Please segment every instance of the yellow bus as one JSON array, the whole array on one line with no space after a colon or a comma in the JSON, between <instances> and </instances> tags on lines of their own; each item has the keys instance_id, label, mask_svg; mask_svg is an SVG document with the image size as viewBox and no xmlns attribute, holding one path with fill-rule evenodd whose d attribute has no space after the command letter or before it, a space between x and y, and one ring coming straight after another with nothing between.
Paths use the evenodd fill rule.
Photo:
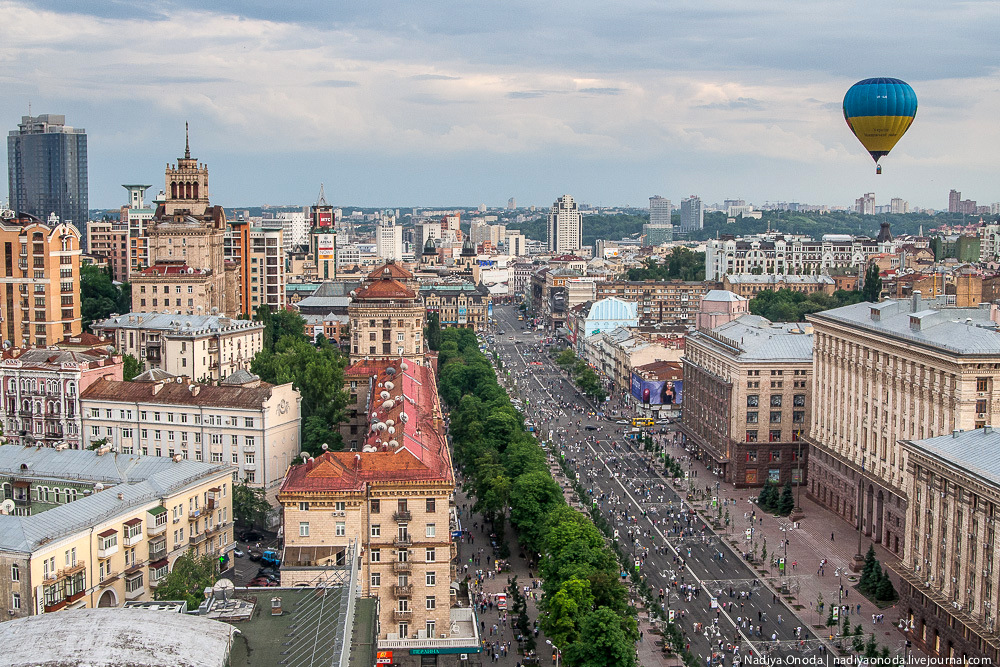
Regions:
<instances>
[{"instance_id":1,"label":"yellow bus","mask_svg":"<svg viewBox=\"0 0 1000 667\"><path fill-rule=\"evenodd\" d=\"M632 425L635 427L650 427L655 424L655 420L651 418L632 418Z\"/></svg>"}]
</instances>

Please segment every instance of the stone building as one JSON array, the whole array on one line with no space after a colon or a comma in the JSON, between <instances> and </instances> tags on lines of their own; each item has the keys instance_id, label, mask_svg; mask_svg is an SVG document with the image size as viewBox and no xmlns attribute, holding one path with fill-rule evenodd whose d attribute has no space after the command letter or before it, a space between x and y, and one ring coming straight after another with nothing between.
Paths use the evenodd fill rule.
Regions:
<instances>
[{"instance_id":1,"label":"stone building","mask_svg":"<svg viewBox=\"0 0 1000 667\"><path fill-rule=\"evenodd\" d=\"M738 274L723 276L723 289L752 300L761 291L776 291L785 289L804 294L822 293L831 296L835 290L835 282L831 277L823 275L766 275Z\"/></svg>"},{"instance_id":2,"label":"stone building","mask_svg":"<svg viewBox=\"0 0 1000 667\"><path fill-rule=\"evenodd\" d=\"M419 295L427 314L438 313L441 327L471 328L481 332L487 324L489 305L491 301L490 293L484 286L461 280L420 284Z\"/></svg>"},{"instance_id":3,"label":"stone building","mask_svg":"<svg viewBox=\"0 0 1000 667\"><path fill-rule=\"evenodd\" d=\"M449 622L452 603L453 559L458 551L451 539L452 519L450 500L455 484L433 369L399 358L379 368L365 411L369 418L360 452L329 452L291 468L278 496L284 514L285 540L282 573L283 586L310 585L323 575L324 565L342 563L352 543L362 547L361 588L363 595L380 598L379 639L410 641L415 649L422 640L427 647L450 637L452 630Z\"/></svg>"},{"instance_id":4,"label":"stone building","mask_svg":"<svg viewBox=\"0 0 1000 667\"><path fill-rule=\"evenodd\" d=\"M686 338L684 351L683 410L681 427L689 445L727 480L739 487L760 486L767 482L803 484L808 449L804 437L813 407L811 384L813 331L807 324L773 323L762 317L747 314L710 330L698 330Z\"/></svg>"},{"instance_id":5,"label":"stone building","mask_svg":"<svg viewBox=\"0 0 1000 667\"><path fill-rule=\"evenodd\" d=\"M987 426L971 431L959 431L922 440L903 439L900 444L906 460L907 532L903 557L896 569L901 578L900 601L896 606L907 625L906 634L922 651L931 656L957 660L956 664L970 664L970 658L978 658L982 664L1000 661L1000 640L997 635L997 614L1000 601L1000 579L998 575L996 522L1000 511L1000 466L996 453L1000 448L1000 433Z\"/></svg>"},{"instance_id":6,"label":"stone building","mask_svg":"<svg viewBox=\"0 0 1000 667\"><path fill-rule=\"evenodd\" d=\"M979 428L991 424L1000 407L1000 338L997 334L998 313L996 304L975 308L946 307L939 301L924 301L917 292L911 300L856 304L806 316L815 328L814 359L814 400L825 409L814 411L807 438L810 443L809 493L812 497L861 529L864 533L902 557L906 533L906 462L899 442L904 439L921 440L949 433L953 430Z\"/></svg>"},{"instance_id":7,"label":"stone building","mask_svg":"<svg viewBox=\"0 0 1000 667\"><path fill-rule=\"evenodd\" d=\"M0 269L0 339L14 346L42 346L53 345L64 338L81 333L80 297L80 234L72 224L65 224L52 217L47 222L0 208L0 246L3 250L3 263Z\"/></svg>"},{"instance_id":8,"label":"stone building","mask_svg":"<svg viewBox=\"0 0 1000 667\"><path fill-rule=\"evenodd\" d=\"M350 359L352 363L359 360L396 359L402 357L416 361L422 360L424 356L423 332L425 319L425 310L417 295L412 274L396 262L388 262L368 274L362 286L351 293L352 300L348 308L348 315L350 319L351 341Z\"/></svg>"},{"instance_id":9,"label":"stone building","mask_svg":"<svg viewBox=\"0 0 1000 667\"><path fill-rule=\"evenodd\" d=\"M88 444L84 439L80 395L87 387L101 379L122 380L122 357L100 348L79 351L13 348L5 350L0 358L0 385L2 392L0 415L5 440L10 443L28 446L64 446L74 449L83 449Z\"/></svg>"},{"instance_id":10,"label":"stone building","mask_svg":"<svg viewBox=\"0 0 1000 667\"><path fill-rule=\"evenodd\" d=\"M718 287L718 283L711 281L683 281L679 280L659 281L649 280L647 281L597 281L595 299L601 299L613 296L623 300L638 302L639 325L667 324L672 325L694 325L701 298L710 291Z\"/></svg>"}]
</instances>

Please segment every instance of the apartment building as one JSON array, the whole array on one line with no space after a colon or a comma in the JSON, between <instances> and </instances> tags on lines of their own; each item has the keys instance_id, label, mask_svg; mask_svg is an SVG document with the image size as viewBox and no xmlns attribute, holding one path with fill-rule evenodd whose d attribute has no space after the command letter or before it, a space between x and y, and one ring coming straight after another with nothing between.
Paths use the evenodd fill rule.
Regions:
<instances>
[{"instance_id":1,"label":"apartment building","mask_svg":"<svg viewBox=\"0 0 1000 667\"><path fill-rule=\"evenodd\" d=\"M126 313L93 324L92 328L97 334L109 337L121 354L131 354L143 364L145 370L160 369L176 376L186 376L195 380L217 380L230 376L239 369L248 368L254 356L262 349L264 324L250 320L241 320L213 315L181 315L146 313Z\"/></svg>"},{"instance_id":2,"label":"apartment building","mask_svg":"<svg viewBox=\"0 0 1000 667\"><path fill-rule=\"evenodd\" d=\"M108 266L111 270L113 280L123 282L129 280L128 224L116 221L104 220L100 221L90 221L87 226L87 246L89 254L103 256L106 260Z\"/></svg>"},{"instance_id":3,"label":"apartment building","mask_svg":"<svg viewBox=\"0 0 1000 667\"><path fill-rule=\"evenodd\" d=\"M31 349L13 348L4 350L0 359L0 390L2 394L0 405L0 420L7 443L28 446L67 446L73 449L82 449L87 444L83 436L82 412L79 402L80 394L98 379L121 380L123 367L121 356L99 347L87 350L77 351L35 348Z\"/></svg>"},{"instance_id":4,"label":"apartment building","mask_svg":"<svg viewBox=\"0 0 1000 667\"><path fill-rule=\"evenodd\" d=\"M230 464L237 479L265 489L273 489L283 480L285 472L300 451L300 394L291 384L273 385L244 370L239 370L216 385L197 384L186 378L170 376L162 371L148 371L131 382L102 379L90 385L80 396L85 444L89 446L98 441L106 443L116 452L149 456L179 456L196 461Z\"/></svg>"},{"instance_id":5,"label":"apartment building","mask_svg":"<svg viewBox=\"0 0 1000 667\"><path fill-rule=\"evenodd\" d=\"M1000 641L996 633L1000 580L997 570L997 522L1000 511L1000 468L996 454L1000 445L1000 435L990 426L968 431L958 431L922 440L902 440L900 444L906 458L907 532L903 557L895 569L901 578L900 601L896 606L907 625L906 637L929 656L953 660L958 664L970 664L972 658L983 664L1000 660Z\"/></svg>"},{"instance_id":6,"label":"apartment building","mask_svg":"<svg viewBox=\"0 0 1000 667\"><path fill-rule=\"evenodd\" d=\"M427 314L437 313L442 327L472 328L480 332L487 324L489 307L491 302L489 290L484 286L464 281L447 281L420 284L419 297L423 304Z\"/></svg>"},{"instance_id":7,"label":"apartment building","mask_svg":"<svg viewBox=\"0 0 1000 667\"><path fill-rule=\"evenodd\" d=\"M235 243L239 255L233 258L240 266L240 313L251 315L263 304L273 311L285 309L283 246L283 229L254 226L247 221L240 220L230 223L236 234Z\"/></svg>"},{"instance_id":8,"label":"apartment building","mask_svg":"<svg viewBox=\"0 0 1000 667\"><path fill-rule=\"evenodd\" d=\"M760 486L768 482L800 484L805 482L808 447L804 438L812 410L812 371L813 335L811 326L804 324L774 323L755 315L746 314L710 330L699 330L686 337L683 362L684 407L681 428L689 447L702 456L728 481L739 487Z\"/></svg>"},{"instance_id":9,"label":"apartment building","mask_svg":"<svg viewBox=\"0 0 1000 667\"><path fill-rule=\"evenodd\" d=\"M379 639L409 642L408 649L434 645L451 637L452 580L455 576L451 562L457 551L451 537L452 521L450 499L456 487L432 368L398 358L390 363L378 362L366 411L369 420L360 452L329 452L291 468L278 496L284 515L285 543L282 573L284 585L310 585L324 576L325 565L341 563L351 543L360 544L363 555L361 588L363 596L376 596L380 599Z\"/></svg>"},{"instance_id":10,"label":"apartment building","mask_svg":"<svg viewBox=\"0 0 1000 667\"><path fill-rule=\"evenodd\" d=\"M679 280L661 281L647 280L649 281L596 281L595 286L596 292L595 299L614 297L627 301L632 301L638 304L639 325L663 324L693 326L699 307L700 299L709 291L719 286L713 281L683 281Z\"/></svg>"},{"instance_id":11,"label":"apartment building","mask_svg":"<svg viewBox=\"0 0 1000 667\"><path fill-rule=\"evenodd\" d=\"M404 357L414 360L421 360L424 355L423 333L425 317L425 310L415 290L416 285L412 274L396 262L388 262L368 274L362 287L351 292L352 300L348 308L352 338L350 358L352 363L361 359L391 359Z\"/></svg>"},{"instance_id":12,"label":"apartment building","mask_svg":"<svg viewBox=\"0 0 1000 667\"><path fill-rule=\"evenodd\" d=\"M832 295L836 288L835 282L831 277L824 275L768 275L739 274L735 275L725 275L722 280L722 289L752 300L760 291L769 291L788 290L804 294L822 293L828 295Z\"/></svg>"},{"instance_id":13,"label":"apartment building","mask_svg":"<svg viewBox=\"0 0 1000 667\"><path fill-rule=\"evenodd\" d=\"M72 224L64 224L51 215L47 222L0 208L0 245L3 249L3 267L0 273L0 307L2 339L18 346L50 346L66 337L77 335L82 331L79 294L80 276L80 233Z\"/></svg>"},{"instance_id":14,"label":"apartment building","mask_svg":"<svg viewBox=\"0 0 1000 667\"><path fill-rule=\"evenodd\" d=\"M117 607L127 601L151 599L156 585L168 573L177 557L191 549L197 554L222 554L233 548L232 525L232 470L228 465L203 463L175 458L114 454L107 447L93 451L0 445L0 495L14 503L14 513L0 516L0 599L6 603L9 618L80 608Z\"/></svg>"},{"instance_id":15,"label":"apartment building","mask_svg":"<svg viewBox=\"0 0 1000 667\"><path fill-rule=\"evenodd\" d=\"M814 399L825 408L813 412L807 439L810 443L809 495L861 529L868 537L902 557L907 533L906 460L899 441L932 438L960 429L967 430L991 425L1000 410L1000 338L997 334L999 317L996 304L975 308L946 307L943 300L923 300L918 291L911 300L856 304L806 316L815 328L814 365L815 376Z\"/></svg>"}]
</instances>

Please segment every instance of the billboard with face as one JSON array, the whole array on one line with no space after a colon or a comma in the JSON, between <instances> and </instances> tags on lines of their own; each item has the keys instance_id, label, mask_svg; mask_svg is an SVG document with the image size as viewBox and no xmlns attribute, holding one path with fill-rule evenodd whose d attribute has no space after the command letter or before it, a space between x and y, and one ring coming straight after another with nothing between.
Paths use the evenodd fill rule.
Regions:
<instances>
[{"instance_id":1,"label":"billboard with face","mask_svg":"<svg viewBox=\"0 0 1000 667\"><path fill-rule=\"evenodd\" d=\"M641 402L650 405L678 405L682 403L683 380L645 380L636 373L631 374L631 395Z\"/></svg>"}]
</instances>

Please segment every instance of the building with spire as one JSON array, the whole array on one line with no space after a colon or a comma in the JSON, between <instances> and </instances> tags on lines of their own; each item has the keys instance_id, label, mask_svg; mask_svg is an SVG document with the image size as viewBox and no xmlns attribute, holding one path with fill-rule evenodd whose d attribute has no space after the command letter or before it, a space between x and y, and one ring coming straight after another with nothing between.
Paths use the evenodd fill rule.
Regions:
<instances>
[{"instance_id":1,"label":"building with spire","mask_svg":"<svg viewBox=\"0 0 1000 667\"><path fill-rule=\"evenodd\" d=\"M185 157L179 158L176 165L168 164L165 173L165 198L158 206L147 227L149 266L132 276L132 311L136 313L168 313L192 315L219 315L235 317L240 314L241 304L239 293L239 265L225 260L225 238L227 223L224 207L209 204L208 166L192 158L186 125Z\"/></svg>"}]
</instances>

